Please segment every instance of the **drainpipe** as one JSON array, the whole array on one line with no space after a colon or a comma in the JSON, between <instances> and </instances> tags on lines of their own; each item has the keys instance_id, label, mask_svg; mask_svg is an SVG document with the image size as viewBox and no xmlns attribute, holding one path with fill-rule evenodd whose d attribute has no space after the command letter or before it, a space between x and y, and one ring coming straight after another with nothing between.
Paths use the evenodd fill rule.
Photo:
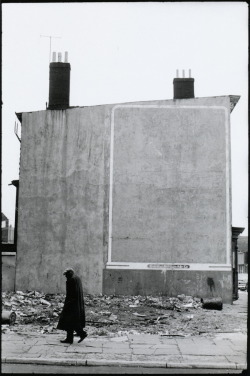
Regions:
<instances>
[{"instance_id":1,"label":"drainpipe","mask_svg":"<svg viewBox=\"0 0 250 376\"><path fill-rule=\"evenodd\" d=\"M18 208L19 190L19 180L14 180L8 185L12 185L16 187L16 195L15 212L15 221L14 238L14 250L17 255L17 246L18 228ZM15 264L15 269L14 286L14 292L16 292L16 262ZM16 256L15 256L16 258L18 257Z\"/></svg>"},{"instance_id":2,"label":"drainpipe","mask_svg":"<svg viewBox=\"0 0 250 376\"><path fill-rule=\"evenodd\" d=\"M8 185L12 185L16 187L16 196L15 213L15 221L14 238L14 249L16 253L17 251L17 243L18 225L18 208L19 190L19 180L14 180Z\"/></svg>"}]
</instances>

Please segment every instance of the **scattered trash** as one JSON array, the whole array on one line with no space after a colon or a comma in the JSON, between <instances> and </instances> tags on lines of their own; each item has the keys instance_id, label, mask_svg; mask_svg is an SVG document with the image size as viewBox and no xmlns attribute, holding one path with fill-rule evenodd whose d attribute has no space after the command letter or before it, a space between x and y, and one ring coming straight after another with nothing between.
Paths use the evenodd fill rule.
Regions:
<instances>
[{"instance_id":1,"label":"scattered trash","mask_svg":"<svg viewBox=\"0 0 250 376\"><path fill-rule=\"evenodd\" d=\"M164 315L163 316L159 316L156 321L157 322L161 321L159 320L164 320L168 318L170 316Z\"/></svg>"},{"instance_id":2,"label":"scattered trash","mask_svg":"<svg viewBox=\"0 0 250 376\"><path fill-rule=\"evenodd\" d=\"M193 303L187 303L189 304L184 304L183 307L186 308L193 308L193 306L194 308Z\"/></svg>"},{"instance_id":3,"label":"scattered trash","mask_svg":"<svg viewBox=\"0 0 250 376\"><path fill-rule=\"evenodd\" d=\"M132 314L139 317L146 317L146 315L144 314L140 314L136 312L133 312Z\"/></svg>"},{"instance_id":4,"label":"scattered trash","mask_svg":"<svg viewBox=\"0 0 250 376\"><path fill-rule=\"evenodd\" d=\"M192 320L194 316L195 315L185 315L182 320L187 322L188 321Z\"/></svg>"},{"instance_id":5,"label":"scattered trash","mask_svg":"<svg viewBox=\"0 0 250 376\"><path fill-rule=\"evenodd\" d=\"M109 320L113 321L117 321L117 316L113 314L111 314L109 318Z\"/></svg>"},{"instance_id":6,"label":"scattered trash","mask_svg":"<svg viewBox=\"0 0 250 376\"><path fill-rule=\"evenodd\" d=\"M51 302L50 304L47 300L41 299L40 298L40 302L45 305L51 306Z\"/></svg>"},{"instance_id":7,"label":"scattered trash","mask_svg":"<svg viewBox=\"0 0 250 376\"><path fill-rule=\"evenodd\" d=\"M100 315L109 316L112 314L110 311L100 311L99 313Z\"/></svg>"},{"instance_id":8,"label":"scattered trash","mask_svg":"<svg viewBox=\"0 0 250 376\"><path fill-rule=\"evenodd\" d=\"M177 295L177 298L181 301L183 301L185 299L185 295L183 294L179 295Z\"/></svg>"},{"instance_id":9,"label":"scattered trash","mask_svg":"<svg viewBox=\"0 0 250 376\"><path fill-rule=\"evenodd\" d=\"M109 296L100 294L96 295L88 294L84 296L85 302L86 320L87 330L91 335L124 336L130 334L149 334L162 335L170 337L178 336L211 335L211 333L221 333L230 329L233 332L236 327L236 320L230 313L230 309L225 308L226 320L222 313L218 309L210 310L203 309L206 300L182 294L176 297L158 296L117 296L113 295ZM64 305L65 298L65 294L45 294L41 292L33 291L6 292L2 293L2 311L14 312L16 316L15 325L1 325L2 332L11 331L31 331L45 334L49 333L53 334L58 333L56 327L57 327L58 319ZM240 326L237 318L237 328L242 328L245 322L240 317Z\"/></svg>"}]
</instances>

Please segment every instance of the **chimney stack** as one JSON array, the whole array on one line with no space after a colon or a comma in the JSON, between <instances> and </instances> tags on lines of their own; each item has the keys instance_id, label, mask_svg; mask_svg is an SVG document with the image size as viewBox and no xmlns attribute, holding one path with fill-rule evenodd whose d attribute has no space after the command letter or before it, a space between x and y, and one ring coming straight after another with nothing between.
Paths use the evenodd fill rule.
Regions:
<instances>
[{"instance_id":1,"label":"chimney stack","mask_svg":"<svg viewBox=\"0 0 250 376\"><path fill-rule=\"evenodd\" d=\"M56 62L56 54L54 51L52 56L53 56L51 64L50 62L49 83L49 103L48 110L54 110L65 109L69 108L70 81L70 65L68 62L68 52L65 52L65 62L62 62L62 54L58 52L58 62Z\"/></svg>"},{"instance_id":2,"label":"chimney stack","mask_svg":"<svg viewBox=\"0 0 250 376\"><path fill-rule=\"evenodd\" d=\"M174 89L174 99L183 99L194 98L194 78L191 78L191 69L189 69L189 78L185 78L185 72L183 69L183 77L179 79L179 72L177 69L176 74L176 79L175 77L173 81Z\"/></svg>"}]
</instances>

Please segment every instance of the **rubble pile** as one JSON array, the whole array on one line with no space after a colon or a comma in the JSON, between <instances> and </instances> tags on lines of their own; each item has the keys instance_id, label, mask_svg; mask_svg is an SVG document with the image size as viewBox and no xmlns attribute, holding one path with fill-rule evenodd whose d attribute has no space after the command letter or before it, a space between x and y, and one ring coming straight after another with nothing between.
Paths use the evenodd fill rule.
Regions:
<instances>
[{"instance_id":1,"label":"rubble pile","mask_svg":"<svg viewBox=\"0 0 250 376\"><path fill-rule=\"evenodd\" d=\"M28 291L26 292L18 291L15 293L2 293L2 310L10 310L16 313L17 318L16 321L17 324L25 324L36 323L47 324L53 322L57 320L64 304L65 295L59 294L43 294L36 291Z\"/></svg>"},{"instance_id":2,"label":"rubble pile","mask_svg":"<svg viewBox=\"0 0 250 376\"><path fill-rule=\"evenodd\" d=\"M202 309L201 299L190 296L180 295L176 297L156 296L113 296L100 295L85 295L86 326L90 335L113 335L129 333L142 333L159 334L165 336L175 336L198 335L202 333L226 331L231 325L231 328L237 328L234 317L228 314L226 322L222 312ZM16 292L2 293L2 310L8 310L16 313L16 321L13 326L9 326L8 330L17 331L30 329L44 333L58 333L56 327L64 304L65 294L45 294L36 291ZM2 330L7 330L6 327L2 326ZM241 323L243 328L245 323Z\"/></svg>"}]
</instances>

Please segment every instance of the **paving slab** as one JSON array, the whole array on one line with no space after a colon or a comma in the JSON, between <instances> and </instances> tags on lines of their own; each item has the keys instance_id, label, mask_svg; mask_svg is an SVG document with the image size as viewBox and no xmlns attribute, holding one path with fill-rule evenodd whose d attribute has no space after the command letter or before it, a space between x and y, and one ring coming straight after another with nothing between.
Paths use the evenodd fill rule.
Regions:
<instances>
[{"instance_id":1,"label":"paving slab","mask_svg":"<svg viewBox=\"0 0 250 376\"><path fill-rule=\"evenodd\" d=\"M141 347L137 347L132 349L133 353L133 355L137 355L142 354L148 356L152 356L154 354L155 350L155 349L149 347L143 346Z\"/></svg>"},{"instance_id":2,"label":"paving slab","mask_svg":"<svg viewBox=\"0 0 250 376\"><path fill-rule=\"evenodd\" d=\"M2 348L2 354L7 354L7 356L10 352L11 354L14 353L26 353L32 348L29 346L23 346L25 347L19 346L20 347L15 346L12 350L12 348Z\"/></svg>"},{"instance_id":3,"label":"paving slab","mask_svg":"<svg viewBox=\"0 0 250 376\"><path fill-rule=\"evenodd\" d=\"M224 346L217 346L214 344L209 344L203 347L194 344L194 345L187 347L180 344L179 343L179 348L181 353L187 355L198 355L196 354L203 355L209 355L213 356L220 355L234 355L235 353L234 349L233 348L226 345Z\"/></svg>"},{"instance_id":4,"label":"paving slab","mask_svg":"<svg viewBox=\"0 0 250 376\"><path fill-rule=\"evenodd\" d=\"M176 355L180 354L180 352L178 348L176 347L174 348L156 348L154 354L155 355L167 355L172 354L170 355L174 354Z\"/></svg>"},{"instance_id":5,"label":"paving slab","mask_svg":"<svg viewBox=\"0 0 250 376\"><path fill-rule=\"evenodd\" d=\"M159 343L160 336L158 335L150 335L145 334L139 335L134 335L128 334L128 340L133 343L153 344L158 343Z\"/></svg>"},{"instance_id":6,"label":"paving slab","mask_svg":"<svg viewBox=\"0 0 250 376\"><path fill-rule=\"evenodd\" d=\"M113 342L129 342L128 337L129 336L119 336L121 337L116 337L110 338L110 340L108 341Z\"/></svg>"},{"instance_id":7,"label":"paving slab","mask_svg":"<svg viewBox=\"0 0 250 376\"><path fill-rule=\"evenodd\" d=\"M165 362L166 365L167 360L167 356L165 355L153 355L155 354L148 356L149 355L137 354L131 356L131 360L136 361L148 362L152 361L157 362L157 361L161 362Z\"/></svg>"},{"instance_id":8,"label":"paving slab","mask_svg":"<svg viewBox=\"0 0 250 376\"><path fill-rule=\"evenodd\" d=\"M101 353L103 352L102 348L98 347L99 348L89 347L80 347L76 349L76 348L73 349L71 348L66 351L67 354L72 353L78 354L95 353Z\"/></svg>"},{"instance_id":9,"label":"paving slab","mask_svg":"<svg viewBox=\"0 0 250 376\"><path fill-rule=\"evenodd\" d=\"M129 342L125 343L121 342L118 344L114 342L104 342L102 345L102 346L104 349L113 348L125 349L129 349L130 348L130 344Z\"/></svg>"},{"instance_id":10,"label":"paving slab","mask_svg":"<svg viewBox=\"0 0 250 376\"><path fill-rule=\"evenodd\" d=\"M121 349L117 348L107 348L103 349L103 354L109 354L107 353L114 354L120 354L121 352L122 349L122 353L125 354L131 354L131 349L129 348L125 348Z\"/></svg>"},{"instance_id":11,"label":"paving slab","mask_svg":"<svg viewBox=\"0 0 250 376\"><path fill-rule=\"evenodd\" d=\"M59 345L60 343L61 342L56 339L52 337L47 337L49 338L45 338L37 340L36 343L34 340L34 345Z\"/></svg>"},{"instance_id":12,"label":"paving slab","mask_svg":"<svg viewBox=\"0 0 250 376\"><path fill-rule=\"evenodd\" d=\"M105 344L107 344L111 342L109 341L102 340L102 341L98 339L87 339L89 340L85 340L79 344L78 344L76 340L73 345L70 346L81 346L94 347L92 346L97 347L101 347Z\"/></svg>"}]
</instances>

